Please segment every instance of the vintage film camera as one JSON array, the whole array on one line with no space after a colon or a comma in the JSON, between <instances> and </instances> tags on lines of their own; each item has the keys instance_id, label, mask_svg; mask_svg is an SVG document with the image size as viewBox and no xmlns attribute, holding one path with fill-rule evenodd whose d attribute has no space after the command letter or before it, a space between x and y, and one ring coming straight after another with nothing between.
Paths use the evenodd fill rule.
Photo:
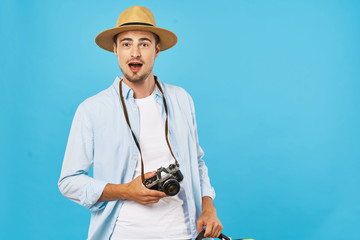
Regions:
<instances>
[{"instance_id":1,"label":"vintage film camera","mask_svg":"<svg viewBox=\"0 0 360 240\"><path fill-rule=\"evenodd\" d=\"M179 168L179 167L174 164L170 164L168 168L160 167L157 171L155 176L151 178L145 180L145 186L150 189L161 191L165 193L165 194L169 196L173 196L177 194L180 190L180 186L179 182L183 181L183 176Z\"/></svg>"}]
</instances>

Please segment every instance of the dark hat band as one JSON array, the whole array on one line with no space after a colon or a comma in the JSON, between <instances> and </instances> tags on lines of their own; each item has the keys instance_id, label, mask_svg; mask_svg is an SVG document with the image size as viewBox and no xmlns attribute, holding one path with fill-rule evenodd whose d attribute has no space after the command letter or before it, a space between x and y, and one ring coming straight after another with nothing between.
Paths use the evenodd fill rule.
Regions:
<instances>
[{"instance_id":1,"label":"dark hat band","mask_svg":"<svg viewBox=\"0 0 360 240\"><path fill-rule=\"evenodd\" d=\"M140 22L128 22L130 23L125 23L119 26L119 27L123 26L134 25L141 25L150 26L154 26L154 25L146 23Z\"/></svg>"}]
</instances>

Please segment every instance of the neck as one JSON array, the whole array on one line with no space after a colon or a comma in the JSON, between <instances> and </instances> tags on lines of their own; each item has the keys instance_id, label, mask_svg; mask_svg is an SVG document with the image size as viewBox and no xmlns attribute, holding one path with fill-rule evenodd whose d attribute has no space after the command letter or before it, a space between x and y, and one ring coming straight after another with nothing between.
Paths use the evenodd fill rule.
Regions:
<instances>
[{"instance_id":1,"label":"neck","mask_svg":"<svg viewBox=\"0 0 360 240\"><path fill-rule=\"evenodd\" d=\"M134 98L144 98L149 96L153 93L155 86L155 79L153 74L150 74L145 80L136 82L132 82L128 80L124 77L123 80L134 92Z\"/></svg>"}]
</instances>

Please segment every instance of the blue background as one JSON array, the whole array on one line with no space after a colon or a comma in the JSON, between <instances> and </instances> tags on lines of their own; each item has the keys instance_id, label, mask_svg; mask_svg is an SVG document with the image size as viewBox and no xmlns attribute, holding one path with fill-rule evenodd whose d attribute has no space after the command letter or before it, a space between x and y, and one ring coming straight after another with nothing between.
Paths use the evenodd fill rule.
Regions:
<instances>
[{"instance_id":1,"label":"blue background","mask_svg":"<svg viewBox=\"0 0 360 240\"><path fill-rule=\"evenodd\" d=\"M160 54L156 61L154 73L163 81L184 87L192 96L195 103L200 141L217 195L215 203L226 234L234 238L250 238L271 240L360 239L360 178L359 174L360 146L360 96L360 1L311 0L299 1L264 0L218 1L30 1L2 0L0 4L1 57L0 106L1 115L0 130L1 169L0 180L1 198L0 239L86 239L90 214L88 210L62 196L57 187L63 157L72 119L78 104L87 98L108 87L120 72L115 55L100 49L93 40L99 32L114 26L121 11L133 5L142 5L152 9L158 26L172 30L178 35L179 41L175 47Z\"/></svg>"}]
</instances>

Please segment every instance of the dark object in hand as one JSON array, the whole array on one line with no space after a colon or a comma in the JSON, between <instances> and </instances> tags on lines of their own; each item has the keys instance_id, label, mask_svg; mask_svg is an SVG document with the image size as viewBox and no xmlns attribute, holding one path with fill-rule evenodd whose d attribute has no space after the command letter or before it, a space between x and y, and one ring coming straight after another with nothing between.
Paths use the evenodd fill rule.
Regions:
<instances>
[{"instance_id":1,"label":"dark object in hand","mask_svg":"<svg viewBox=\"0 0 360 240\"><path fill-rule=\"evenodd\" d=\"M160 167L157 171L155 176L151 178L147 179L146 179L144 183L147 188L164 192L165 194L169 196L173 196L177 194L180 190L180 186L179 182L183 181L183 176L179 168L179 167L174 164L170 164L168 168Z\"/></svg>"}]
</instances>

